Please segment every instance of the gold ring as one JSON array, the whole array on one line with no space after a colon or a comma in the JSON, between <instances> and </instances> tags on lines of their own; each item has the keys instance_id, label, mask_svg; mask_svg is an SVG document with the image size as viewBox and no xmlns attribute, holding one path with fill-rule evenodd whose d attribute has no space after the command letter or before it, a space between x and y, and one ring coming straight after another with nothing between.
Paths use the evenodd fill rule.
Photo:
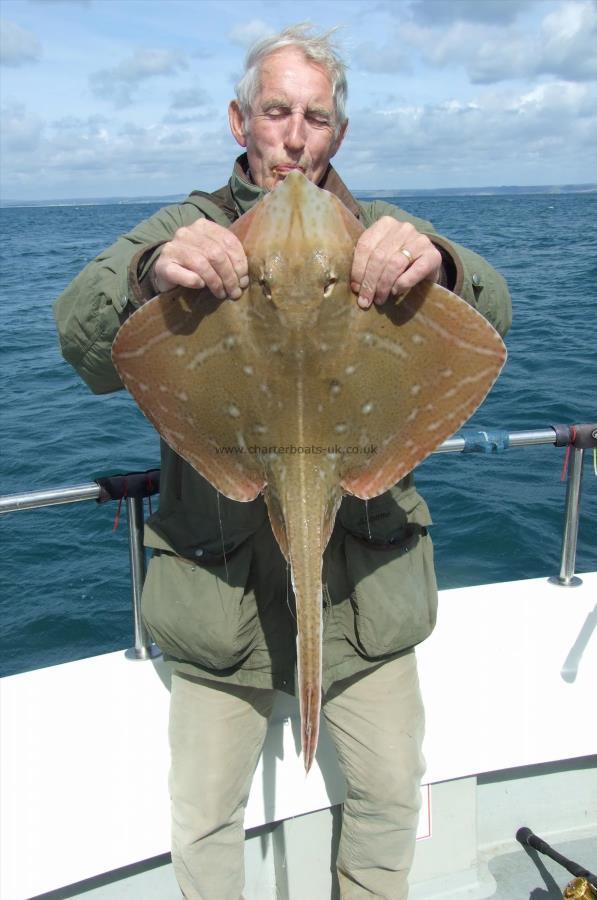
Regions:
<instances>
[{"instance_id":1,"label":"gold ring","mask_svg":"<svg viewBox=\"0 0 597 900\"><path fill-rule=\"evenodd\" d=\"M405 248L400 248L399 252L403 254L407 259L410 265L413 261L413 256L411 252L407 249Z\"/></svg>"}]
</instances>

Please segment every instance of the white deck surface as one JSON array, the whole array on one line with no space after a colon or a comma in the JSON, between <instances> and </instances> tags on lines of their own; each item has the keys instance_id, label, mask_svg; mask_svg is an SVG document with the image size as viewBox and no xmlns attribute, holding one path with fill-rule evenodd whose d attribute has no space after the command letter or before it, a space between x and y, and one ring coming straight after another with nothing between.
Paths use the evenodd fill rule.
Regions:
<instances>
[{"instance_id":1,"label":"white deck surface","mask_svg":"<svg viewBox=\"0 0 597 900\"><path fill-rule=\"evenodd\" d=\"M0 825L1 900L20 900L166 852L169 848L168 757L166 734L168 700L167 673L160 664L128 662L120 652L2 679L1 684L0 792L2 797ZM589 755L597 748L597 717L586 713L594 709L597 678L597 573L591 573L580 588L556 588L542 579L446 591L440 595L440 616L435 633L418 650L421 681L427 713L426 781L433 783L481 772ZM247 828L341 802L343 784L328 737L323 734L313 772L306 778L297 751L297 709L292 700L281 696L252 789L246 820Z\"/></svg>"}]
</instances>

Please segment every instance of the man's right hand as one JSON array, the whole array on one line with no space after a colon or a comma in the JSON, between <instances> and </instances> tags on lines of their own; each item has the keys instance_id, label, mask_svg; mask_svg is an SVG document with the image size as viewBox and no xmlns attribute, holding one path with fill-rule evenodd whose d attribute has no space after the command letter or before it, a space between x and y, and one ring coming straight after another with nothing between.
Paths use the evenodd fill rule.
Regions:
<instances>
[{"instance_id":1,"label":"man's right hand","mask_svg":"<svg viewBox=\"0 0 597 900\"><path fill-rule=\"evenodd\" d=\"M238 299L249 283L247 258L241 243L235 235L225 228L202 217L189 226L178 228L172 240L164 244L152 268L151 278L155 288L160 294L177 286L199 289L206 287L219 299L229 298Z\"/></svg>"}]
</instances>

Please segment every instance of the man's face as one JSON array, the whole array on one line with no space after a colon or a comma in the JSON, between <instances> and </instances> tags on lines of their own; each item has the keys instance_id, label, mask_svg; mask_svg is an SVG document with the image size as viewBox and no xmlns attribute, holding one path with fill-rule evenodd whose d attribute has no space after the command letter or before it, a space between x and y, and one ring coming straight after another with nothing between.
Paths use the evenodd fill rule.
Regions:
<instances>
[{"instance_id":1,"label":"man's face","mask_svg":"<svg viewBox=\"0 0 597 900\"><path fill-rule=\"evenodd\" d=\"M230 104L229 119L232 132L238 143L246 148L251 173L254 183L269 190L276 187L292 169L299 169L312 182L317 183L323 175L330 160L340 147L346 128L346 122L336 136L332 88L328 75L322 67L306 60L302 53L293 48L286 48L266 57L261 66L260 88L255 98L249 118L244 121L236 100Z\"/></svg>"}]
</instances>

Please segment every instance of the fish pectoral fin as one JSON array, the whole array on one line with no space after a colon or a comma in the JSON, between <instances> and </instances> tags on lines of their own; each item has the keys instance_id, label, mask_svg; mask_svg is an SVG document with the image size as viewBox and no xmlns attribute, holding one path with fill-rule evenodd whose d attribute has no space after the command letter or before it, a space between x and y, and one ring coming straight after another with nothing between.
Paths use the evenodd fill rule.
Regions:
<instances>
[{"instance_id":1,"label":"fish pectoral fin","mask_svg":"<svg viewBox=\"0 0 597 900\"><path fill-rule=\"evenodd\" d=\"M267 487L264 492L264 497L267 506L269 518L273 533L282 553L288 562L289 559L288 537L282 509L279 502L275 494Z\"/></svg>"}]
</instances>

